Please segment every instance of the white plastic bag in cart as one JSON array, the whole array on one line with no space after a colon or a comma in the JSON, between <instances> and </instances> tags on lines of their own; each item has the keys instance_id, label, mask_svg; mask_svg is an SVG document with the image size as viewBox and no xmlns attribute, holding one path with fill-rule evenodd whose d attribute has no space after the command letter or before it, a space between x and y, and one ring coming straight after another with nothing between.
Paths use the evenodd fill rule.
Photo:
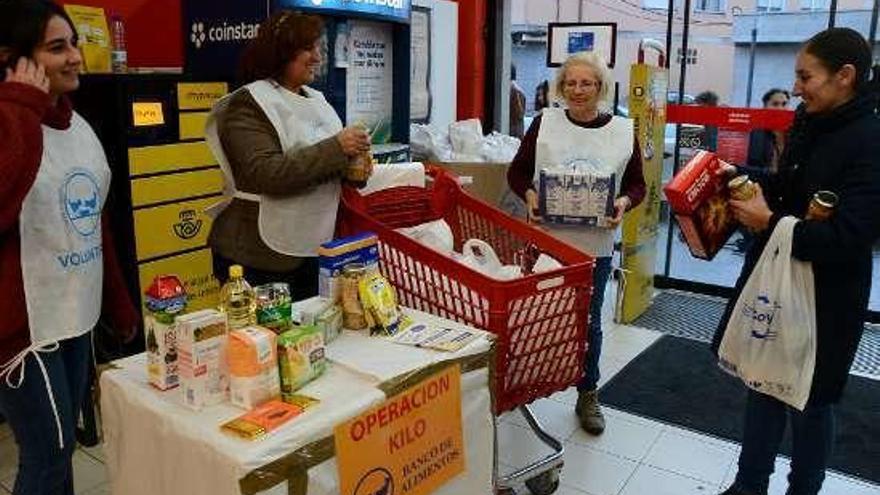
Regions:
<instances>
[{"instance_id":1,"label":"white plastic bag in cart","mask_svg":"<svg viewBox=\"0 0 880 495\"><path fill-rule=\"evenodd\" d=\"M464 243L462 250L462 254L454 257L461 263L487 276L500 280L511 280L522 276L522 268L518 265L503 265L492 246L485 242L479 239L471 239Z\"/></svg>"},{"instance_id":2,"label":"white plastic bag in cart","mask_svg":"<svg viewBox=\"0 0 880 495\"><path fill-rule=\"evenodd\" d=\"M812 263L794 259L791 254L794 227L799 219L786 217L779 221L734 307L719 348L719 365L727 372L742 379L748 387L775 398L803 411L809 397L815 364L816 344L815 290Z\"/></svg>"}]
</instances>

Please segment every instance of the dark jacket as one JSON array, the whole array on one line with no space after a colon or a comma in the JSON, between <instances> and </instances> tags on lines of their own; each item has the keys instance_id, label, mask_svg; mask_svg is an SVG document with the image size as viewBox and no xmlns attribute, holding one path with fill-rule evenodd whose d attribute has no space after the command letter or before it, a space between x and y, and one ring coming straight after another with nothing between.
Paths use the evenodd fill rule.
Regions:
<instances>
[{"instance_id":1,"label":"dark jacket","mask_svg":"<svg viewBox=\"0 0 880 495\"><path fill-rule=\"evenodd\" d=\"M859 97L829 115L818 117L809 116L799 109L778 174L752 178L760 181L773 214L770 229L759 235L747 254L742 273L736 285L736 297L731 299L712 344L716 353L732 308L779 218L788 215L803 217L813 194L819 190L829 190L838 194L840 202L831 218L825 222L805 220L795 226L792 248L793 257L812 263L815 280L817 335L816 364L810 398L811 405L839 402L862 334L871 288L872 266L872 246L880 236L880 123L865 97Z\"/></svg>"},{"instance_id":2,"label":"dark jacket","mask_svg":"<svg viewBox=\"0 0 880 495\"><path fill-rule=\"evenodd\" d=\"M278 135L271 123L248 91L240 91L232 97L222 120L218 121L218 133L239 191L261 195L276 195L281 196L305 193L316 186L331 181L340 180L349 162L335 136L310 146L282 151ZM208 242L215 253L248 267L271 272L289 272L301 265L301 259L281 254L266 246L260 237L258 224L259 203L234 198L232 202L213 223Z\"/></svg>"},{"instance_id":3,"label":"dark jacket","mask_svg":"<svg viewBox=\"0 0 880 495\"><path fill-rule=\"evenodd\" d=\"M773 155L776 144L776 134L772 131L761 129L757 129L750 132L747 165L751 167L762 168L772 170Z\"/></svg>"}]
</instances>

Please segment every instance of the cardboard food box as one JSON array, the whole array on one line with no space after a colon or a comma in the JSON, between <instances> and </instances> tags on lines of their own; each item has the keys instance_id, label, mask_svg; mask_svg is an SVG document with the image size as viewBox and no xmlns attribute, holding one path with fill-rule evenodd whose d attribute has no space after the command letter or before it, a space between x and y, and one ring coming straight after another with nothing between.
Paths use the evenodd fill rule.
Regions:
<instances>
[{"instance_id":1,"label":"cardboard food box","mask_svg":"<svg viewBox=\"0 0 880 495\"><path fill-rule=\"evenodd\" d=\"M228 398L230 381L227 360L227 348L228 340L226 315L216 310L204 310L177 317L178 333L179 368L181 387L183 391L185 405L195 409L216 405L225 402Z\"/></svg>"},{"instance_id":2,"label":"cardboard food box","mask_svg":"<svg viewBox=\"0 0 880 495\"><path fill-rule=\"evenodd\" d=\"M734 232L738 225L728 205L729 195L724 176L717 173L723 163L713 152L700 151L685 166L663 189L693 257L710 260L717 254Z\"/></svg>"},{"instance_id":3,"label":"cardboard food box","mask_svg":"<svg viewBox=\"0 0 880 495\"><path fill-rule=\"evenodd\" d=\"M540 199L539 209L544 220L554 223L578 225L607 226L607 218L614 216L614 201L616 194L616 178L614 174L604 177L599 177L583 173L542 170L539 177Z\"/></svg>"},{"instance_id":4,"label":"cardboard food box","mask_svg":"<svg viewBox=\"0 0 880 495\"><path fill-rule=\"evenodd\" d=\"M230 383L231 403L249 410L273 399L280 398L280 385L277 362L276 335L272 330L258 326L251 326L230 332L227 348Z\"/></svg>"},{"instance_id":5,"label":"cardboard food box","mask_svg":"<svg viewBox=\"0 0 880 495\"><path fill-rule=\"evenodd\" d=\"M465 191L485 202L496 207L500 206L505 195L509 189L507 178L509 163L493 162L437 162L431 163L451 172L458 176Z\"/></svg>"},{"instance_id":6,"label":"cardboard food box","mask_svg":"<svg viewBox=\"0 0 880 495\"><path fill-rule=\"evenodd\" d=\"M144 295L144 332L149 384L162 391L177 387L179 383L176 317L186 308L187 297L181 281L174 275L156 276Z\"/></svg>"},{"instance_id":7,"label":"cardboard food box","mask_svg":"<svg viewBox=\"0 0 880 495\"><path fill-rule=\"evenodd\" d=\"M374 233L366 232L352 236L338 239L323 244L318 248L319 264L319 295L334 302L339 301L341 294L341 280L343 269L350 264L362 264L368 272L378 270L379 259L378 248L378 239Z\"/></svg>"}]
</instances>

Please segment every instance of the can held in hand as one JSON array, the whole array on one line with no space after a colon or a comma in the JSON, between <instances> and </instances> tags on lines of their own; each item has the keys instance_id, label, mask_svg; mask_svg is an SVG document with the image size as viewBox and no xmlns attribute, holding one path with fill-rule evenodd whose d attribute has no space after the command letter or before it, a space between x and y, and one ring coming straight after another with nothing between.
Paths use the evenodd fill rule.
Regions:
<instances>
[{"instance_id":1,"label":"can held in hand","mask_svg":"<svg viewBox=\"0 0 880 495\"><path fill-rule=\"evenodd\" d=\"M837 194L831 191L822 190L815 193L808 207L805 219L810 220L824 221L830 218L839 201Z\"/></svg>"},{"instance_id":2,"label":"can held in hand","mask_svg":"<svg viewBox=\"0 0 880 495\"><path fill-rule=\"evenodd\" d=\"M756 196L757 192L756 184L749 179L747 175L741 175L732 179L728 182L728 186L730 198L739 201L746 201L751 199Z\"/></svg>"},{"instance_id":3,"label":"can held in hand","mask_svg":"<svg viewBox=\"0 0 880 495\"><path fill-rule=\"evenodd\" d=\"M342 310L343 327L350 330L362 330L367 327L367 323L364 309L359 297L359 288L360 280L366 275L366 268L364 264L357 263L347 265L343 268L342 275L341 300Z\"/></svg>"},{"instance_id":4,"label":"can held in hand","mask_svg":"<svg viewBox=\"0 0 880 495\"><path fill-rule=\"evenodd\" d=\"M290 329L291 322L292 302L289 285L285 283L272 283L255 287L255 293L257 301L256 315L258 324L267 328L278 334L282 333Z\"/></svg>"}]
</instances>

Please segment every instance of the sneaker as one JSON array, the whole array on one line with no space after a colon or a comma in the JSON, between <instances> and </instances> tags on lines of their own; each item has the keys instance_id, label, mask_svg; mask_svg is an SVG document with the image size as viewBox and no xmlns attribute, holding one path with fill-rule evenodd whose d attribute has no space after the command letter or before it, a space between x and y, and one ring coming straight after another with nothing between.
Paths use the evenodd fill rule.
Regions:
<instances>
[{"instance_id":1,"label":"sneaker","mask_svg":"<svg viewBox=\"0 0 880 495\"><path fill-rule=\"evenodd\" d=\"M600 407L598 399L598 394L596 390L579 392L578 400L575 407L575 411L580 421L581 427L588 433L592 435L598 435L602 434L605 428L605 420Z\"/></svg>"}]
</instances>

